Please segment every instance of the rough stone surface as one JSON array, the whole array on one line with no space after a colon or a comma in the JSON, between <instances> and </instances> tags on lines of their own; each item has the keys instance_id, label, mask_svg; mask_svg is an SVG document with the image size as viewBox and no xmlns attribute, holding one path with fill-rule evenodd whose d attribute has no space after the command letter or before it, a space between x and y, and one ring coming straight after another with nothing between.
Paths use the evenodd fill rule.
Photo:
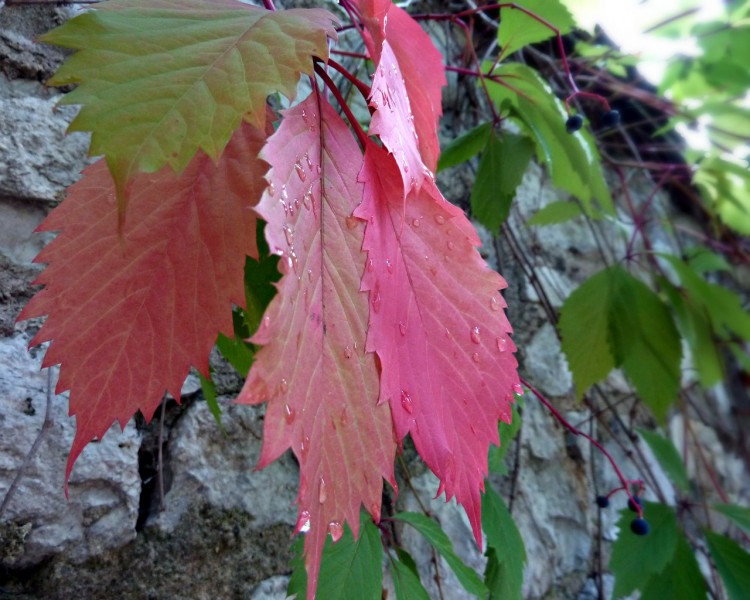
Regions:
<instances>
[{"instance_id":1,"label":"rough stone surface","mask_svg":"<svg viewBox=\"0 0 750 600\"><path fill-rule=\"evenodd\" d=\"M70 483L70 502L63 497L63 475L74 426L64 396L52 398L51 426L20 480L14 497L0 516L0 596L31 600L109 597L175 599L242 598L278 600L286 597L299 468L289 454L263 471L254 471L260 451L264 409L231 405L242 379L214 356L211 361L222 408L223 433L208 410L195 377L188 378L179 402L165 401L162 429L158 416L148 425L138 418L122 432L115 426L100 443L90 445L77 462ZM32 41L71 14L71 9L47 7L3 7L0 1L0 431L0 503L44 422L47 376L39 370L42 350L26 351L40 320L13 325L17 314L33 292L31 283L40 270L30 260L49 238L31 233L87 162L85 134L63 135L75 108L54 109L60 94L42 85L62 59L62 51ZM649 421L633 402L629 385L617 370L585 406L574 401L570 377L544 303L557 310L575 286L621 255L632 231L625 218L590 224L581 219L549 227L526 227L525 220L540 208L566 196L552 187L540 166L530 166L512 208L509 227L517 234L516 246L480 228L484 257L508 279L507 299L524 377L551 399L566 420L602 442L629 478L638 478L643 464L668 502L675 499L673 487L643 444L630 443L626 432ZM620 486L608 461L581 437L572 436L529 393L523 402L521 431L507 454L508 476L491 478L511 509L526 545L528 558L523 591L525 599L599 598L598 574L604 598L610 597L614 580L604 572L616 532L617 510L625 504L624 493L614 495L611 509L597 510L593 497ZM387 489L384 505L395 510L421 510L417 496L443 526L459 556L481 573L485 565L462 508L433 497L438 487L435 477L415 460L407 440L404 457L410 471L409 483L401 469L397 501ZM667 427L678 449L688 424L695 432L724 489L734 501L750 497L746 463L726 449L726 436L703 422L673 418ZM467 594L441 558L435 563L428 544L408 526L399 527L400 539L414 558L431 597L437 597L436 568L445 600L465 599ZM483 105L474 87L469 85L458 94L447 90L443 133L450 138L474 125ZM466 208L474 175L471 167L439 173L438 179L448 199ZM718 390L714 426L731 431L732 403ZM446 56L457 57L460 50L448 29L435 25L432 31ZM699 485L711 487L704 470L691 462L688 469ZM670 248L670 240L654 228L655 248ZM516 260L520 255L536 275L533 286ZM163 458L164 504L159 495L159 449ZM390 599L395 596L386 567L384 584ZM642 194L649 194L650 182L642 182ZM650 488L644 498L658 500Z\"/></svg>"},{"instance_id":2,"label":"rough stone surface","mask_svg":"<svg viewBox=\"0 0 750 600\"><path fill-rule=\"evenodd\" d=\"M20 480L15 493L2 516L4 520L15 523L21 527L31 525L23 540L23 551L14 551L11 562L3 562L6 567L23 568L35 565L53 556L63 554L72 562L79 562L130 542L135 536L135 525L140 493L140 480L137 467L139 435L132 423L121 433L117 427L99 443L89 445L79 459L69 481L69 500L64 497L64 477L67 454L73 439L75 422L67 415L66 397L52 397L49 419L51 426ZM28 338L22 334L8 338L0 338L0 499L4 497L45 421L47 386L47 374L40 370L42 351L27 352Z\"/></svg>"},{"instance_id":3,"label":"rough stone surface","mask_svg":"<svg viewBox=\"0 0 750 600\"><path fill-rule=\"evenodd\" d=\"M0 76L0 171L0 196L17 200L52 201L60 200L65 188L76 180L80 171L86 164L86 153L88 146L88 135L80 132L65 136L66 129L78 110L73 107L56 107L60 94L35 82L15 80L9 81ZM4 240L7 232L0 229Z\"/></svg>"}]
</instances>

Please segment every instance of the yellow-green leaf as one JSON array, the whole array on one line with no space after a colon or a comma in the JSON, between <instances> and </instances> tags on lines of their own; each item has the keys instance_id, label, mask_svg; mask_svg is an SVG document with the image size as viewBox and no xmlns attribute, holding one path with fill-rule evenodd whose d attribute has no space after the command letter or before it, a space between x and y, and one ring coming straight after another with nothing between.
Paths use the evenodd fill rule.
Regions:
<instances>
[{"instance_id":1,"label":"yellow-green leaf","mask_svg":"<svg viewBox=\"0 0 750 600\"><path fill-rule=\"evenodd\" d=\"M266 122L266 96L277 91L293 98L300 73L313 74L313 55L327 60L327 37L334 36L334 17L323 9L296 9L273 12L230 0L110 0L95 10L78 16L43 37L44 41L76 50L51 80L52 85L78 84L77 88L63 99L63 103L83 105L70 130L92 132L90 155L104 155L117 185L119 198L124 199L127 182L139 171L154 172L167 164L180 172L200 148L213 158L218 157L243 118L262 130Z\"/></svg>"}]
</instances>

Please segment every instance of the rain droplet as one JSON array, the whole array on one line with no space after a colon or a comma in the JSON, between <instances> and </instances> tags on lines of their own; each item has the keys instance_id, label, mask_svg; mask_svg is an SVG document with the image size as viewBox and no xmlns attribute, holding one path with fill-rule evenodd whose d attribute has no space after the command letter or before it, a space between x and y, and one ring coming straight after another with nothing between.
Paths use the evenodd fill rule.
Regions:
<instances>
[{"instance_id":1,"label":"rain droplet","mask_svg":"<svg viewBox=\"0 0 750 600\"><path fill-rule=\"evenodd\" d=\"M523 395L524 394L524 390L521 384L519 383L515 383L512 387L514 393L519 395Z\"/></svg>"},{"instance_id":2,"label":"rain droplet","mask_svg":"<svg viewBox=\"0 0 750 600\"><path fill-rule=\"evenodd\" d=\"M414 218L412 222L413 227L418 228L420 227L420 219L416 218Z\"/></svg>"},{"instance_id":3,"label":"rain droplet","mask_svg":"<svg viewBox=\"0 0 750 600\"><path fill-rule=\"evenodd\" d=\"M327 499L327 487L325 481L321 475L319 481L320 485L319 490L319 501L322 505Z\"/></svg>"},{"instance_id":4,"label":"rain droplet","mask_svg":"<svg viewBox=\"0 0 750 600\"><path fill-rule=\"evenodd\" d=\"M375 313L378 313L380 309L381 303L381 297L379 291L375 291L373 294L372 299L372 307Z\"/></svg>"},{"instance_id":5,"label":"rain droplet","mask_svg":"<svg viewBox=\"0 0 750 600\"><path fill-rule=\"evenodd\" d=\"M313 273L312 269L308 269L307 271L308 281L312 281L313 277Z\"/></svg>"},{"instance_id":6,"label":"rain droplet","mask_svg":"<svg viewBox=\"0 0 750 600\"><path fill-rule=\"evenodd\" d=\"M281 190L282 198L285 200L289 199L288 198L288 193L286 188L286 184L282 184Z\"/></svg>"},{"instance_id":7,"label":"rain droplet","mask_svg":"<svg viewBox=\"0 0 750 600\"><path fill-rule=\"evenodd\" d=\"M297 174L300 179L303 183L306 179L306 174L301 163L300 162L296 162L294 166Z\"/></svg>"},{"instance_id":8,"label":"rain droplet","mask_svg":"<svg viewBox=\"0 0 750 600\"><path fill-rule=\"evenodd\" d=\"M320 174L322 170L321 165L316 165L316 173L319 174Z\"/></svg>"},{"instance_id":9,"label":"rain droplet","mask_svg":"<svg viewBox=\"0 0 750 600\"><path fill-rule=\"evenodd\" d=\"M470 336L472 342L476 344L480 344L480 329L478 326L474 326L471 331Z\"/></svg>"},{"instance_id":10,"label":"rain droplet","mask_svg":"<svg viewBox=\"0 0 750 600\"><path fill-rule=\"evenodd\" d=\"M352 347L349 345L347 345L344 350L344 354L347 359L351 358L353 351L352 352Z\"/></svg>"},{"instance_id":11,"label":"rain droplet","mask_svg":"<svg viewBox=\"0 0 750 600\"><path fill-rule=\"evenodd\" d=\"M284 225L283 230L288 246L292 246L294 242L294 232L292 228L292 227Z\"/></svg>"},{"instance_id":12,"label":"rain droplet","mask_svg":"<svg viewBox=\"0 0 750 600\"><path fill-rule=\"evenodd\" d=\"M285 404L284 411L284 418L287 424L291 425L295 418L296 414L294 410L287 404Z\"/></svg>"},{"instance_id":13,"label":"rain droplet","mask_svg":"<svg viewBox=\"0 0 750 600\"><path fill-rule=\"evenodd\" d=\"M370 505L369 510L370 514L372 515L374 519L378 520L380 516L381 510L381 506L378 502L374 502L374 503Z\"/></svg>"},{"instance_id":14,"label":"rain droplet","mask_svg":"<svg viewBox=\"0 0 750 600\"><path fill-rule=\"evenodd\" d=\"M455 247L454 241L450 240L447 242L447 246L448 250L452 251Z\"/></svg>"},{"instance_id":15,"label":"rain droplet","mask_svg":"<svg viewBox=\"0 0 750 600\"><path fill-rule=\"evenodd\" d=\"M508 345L508 338L505 336L501 336L496 338L496 343L498 350L502 352L507 351Z\"/></svg>"},{"instance_id":16,"label":"rain droplet","mask_svg":"<svg viewBox=\"0 0 750 600\"><path fill-rule=\"evenodd\" d=\"M368 272L372 272L374 270L374 266L372 258L367 260L366 268Z\"/></svg>"},{"instance_id":17,"label":"rain droplet","mask_svg":"<svg viewBox=\"0 0 750 600\"><path fill-rule=\"evenodd\" d=\"M444 334L446 338L450 338L451 336L451 334L448 328L446 327L444 331Z\"/></svg>"},{"instance_id":18,"label":"rain droplet","mask_svg":"<svg viewBox=\"0 0 750 600\"><path fill-rule=\"evenodd\" d=\"M310 513L307 511L301 511L298 516L295 528L295 533L306 533L310 528Z\"/></svg>"},{"instance_id":19,"label":"rain droplet","mask_svg":"<svg viewBox=\"0 0 750 600\"><path fill-rule=\"evenodd\" d=\"M398 324L400 334L403 336L405 336L406 335L407 327L403 322L399 322L399 326Z\"/></svg>"},{"instance_id":20,"label":"rain droplet","mask_svg":"<svg viewBox=\"0 0 750 600\"><path fill-rule=\"evenodd\" d=\"M387 271L390 273L393 273L393 265L390 259L386 259L385 262Z\"/></svg>"},{"instance_id":21,"label":"rain droplet","mask_svg":"<svg viewBox=\"0 0 750 600\"><path fill-rule=\"evenodd\" d=\"M341 410L340 417L340 422L342 426L345 426L348 422L348 415L347 410L345 407Z\"/></svg>"},{"instance_id":22,"label":"rain droplet","mask_svg":"<svg viewBox=\"0 0 750 600\"><path fill-rule=\"evenodd\" d=\"M303 196L302 202L305 207L308 211L311 207L312 186L310 186Z\"/></svg>"},{"instance_id":23,"label":"rain droplet","mask_svg":"<svg viewBox=\"0 0 750 600\"><path fill-rule=\"evenodd\" d=\"M404 409L407 413L412 414L413 412L413 407L412 400L408 392L404 390L401 390L401 404Z\"/></svg>"},{"instance_id":24,"label":"rain droplet","mask_svg":"<svg viewBox=\"0 0 750 600\"><path fill-rule=\"evenodd\" d=\"M288 383L286 379L282 378L279 384L279 389L282 394L283 394L287 393L288 389Z\"/></svg>"},{"instance_id":25,"label":"rain droplet","mask_svg":"<svg viewBox=\"0 0 750 600\"><path fill-rule=\"evenodd\" d=\"M415 433L419 433L419 427L416 419L411 419L410 424L410 430L414 432Z\"/></svg>"},{"instance_id":26,"label":"rain droplet","mask_svg":"<svg viewBox=\"0 0 750 600\"><path fill-rule=\"evenodd\" d=\"M275 193L275 187L273 183L274 182L270 182L268 186L268 192L271 197L273 197Z\"/></svg>"},{"instance_id":27,"label":"rain droplet","mask_svg":"<svg viewBox=\"0 0 750 600\"><path fill-rule=\"evenodd\" d=\"M301 461L305 461L309 452L310 440L309 436L303 436L303 440L300 444L300 457Z\"/></svg>"},{"instance_id":28,"label":"rain droplet","mask_svg":"<svg viewBox=\"0 0 750 600\"><path fill-rule=\"evenodd\" d=\"M305 153L304 157L308 166L308 167L311 171L313 168L313 164L308 153Z\"/></svg>"},{"instance_id":29,"label":"rain droplet","mask_svg":"<svg viewBox=\"0 0 750 600\"><path fill-rule=\"evenodd\" d=\"M501 303L499 298L495 295L494 294L491 298L490 302L491 308L494 311L499 311L501 308Z\"/></svg>"},{"instance_id":30,"label":"rain droplet","mask_svg":"<svg viewBox=\"0 0 750 600\"><path fill-rule=\"evenodd\" d=\"M261 329L267 329L270 325L270 317L268 316L264 316L261 322Z\"/></svg>"},{"instance_id":31,"label":"rain droplet","mask_svg":"<svg viewBox=\"0 0 750 600\"><path fill-rule=\"evenodd\" d=\"M473 362L478 363L480 362L480 357L479 353L476 352L472 354L472 358Z\"/></svg>"},{"instance_id":32,"label":"rain droplet","mask_svg":"<svg viewBox=\"0 0 750 600\"><path fill-rule=\"evenodd\" d=\"M342 538L344 531L342 524L336 521L329 522L328 528L334 543L338 541Z\"/></svg>"},{"instance_id":33,"label":"rain droplet","mask_svg":"<svg viewBox=\"0 0 750 600\"><path fill-rule=\"evenodd\" d=\"M440 214L438 214L434 216L434 218L435 222L439 225L443 225L446 221L444 216Z\"/></svg>"},{"instance_id":34,"label":"rain droplet","mask_svg":"<svg viewBox=\"0 0 750 600\"><path fill-rule=\"evenodd\" d=\"M348 229L352 230L356 228L359 222L358 219L353 216L350 215L345 218L346 225Z\"/></svg>"}]
</instances>

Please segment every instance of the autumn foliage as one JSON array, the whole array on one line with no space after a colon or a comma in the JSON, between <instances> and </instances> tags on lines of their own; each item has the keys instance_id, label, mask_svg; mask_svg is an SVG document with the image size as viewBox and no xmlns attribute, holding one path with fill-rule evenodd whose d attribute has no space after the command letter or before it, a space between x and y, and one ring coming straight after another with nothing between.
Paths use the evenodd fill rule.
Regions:
<instances>
[{"instance_id":1,"label":"autumn foliage","mask_svg":"<svg viewBox=\"0 0 750 600\"><path fill-rule=\"evenodd\" d=\"M479 238L463 212L443 199L434 177L439 153L437 130L444 77L441 57L419 25L388 0L344 2L358 23L375 70L367 98L371 116L367 135L346 107L330 104L340 96L328 77L312 79L312 94L275 116L266 108L266 95L279 92L292 99L300 74L311 75L328 61L327 42L336 42L335 17L320 9L271 12L229 0L112 0L46 36L48 41L78 50L52 81L79 85L64 101L83 106L72 128L93 131L91 152L105 158L91 166L41 228L61 232L37 259L49 264L38 281L44 285L20 317L49 316L32 343L51 342L44 365L61 364L58 392L68 390L77 430L66 474L88 441L101 437L115 420L124 425L138 410L150 419L167 389L176 397L191 365L208 377L208 355L219 332L233 337L232 306L245 304L244 257L257 257L256 215L265 221L265 237L271 252L280 256L278 290L250 341L259 348L238 403L267 403L261 468L290 448L300 462L297 531L304 529L309 596L313 596L326 536L339 540L346 522L357 535L361 505L378 521L384 479L395 488L393 461L407 433L450 500L454 495L467 511L477 542L481 543L481 498L490 444L499 444L497 420L510 421L513 394L520 391L511 332L500 293L506 282L479 257ZM141 44L124 43L123 32L142 25Z\"/></svg>"}]
</instances>

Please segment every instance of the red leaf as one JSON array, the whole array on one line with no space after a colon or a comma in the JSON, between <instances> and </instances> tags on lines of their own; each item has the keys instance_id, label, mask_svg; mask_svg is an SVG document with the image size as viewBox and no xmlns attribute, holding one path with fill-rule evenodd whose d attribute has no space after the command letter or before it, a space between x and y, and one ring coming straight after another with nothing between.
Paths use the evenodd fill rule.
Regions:
<instances>
[{"instance_id":1,"label":"red leaf","mask_svg":"<svg viewBox=\"0 0 750 600\"><path fill-rule=\"evenodd\" d=\"M364 200L354 215L367 221L363 249L369 253L361 289L370 291L370 316L366 350L377 352L381 367L380 402L389 402L398 438L410 433L420 455L439 478L448 500L454 496L466 508L477 542L481 545L480 495L487 472L488 444L499 444L497 425L498 418L510 423L513 391L520 391L514 345L508 334L512 331L503 310L505 303L497 290L507 287L505 281L486 265L475 248L480 242L473 228L460 209L446 202L431 180L419 191L411 191L404 200L395 158L371 141L367 148L360 178L365 184Z\"/></svg>"},{"instance_id":2,"label":"red leaf","mask_svg":"<svg viewBox=\"0 0 750 600\"><path fill-rule=\"evenodd\" d=\"M394 485L393 464L396 444L388 405L377 406L378 378L374 355L364 351L368 309L366 295L358 291L366 256L361 251L363 224L350 215L362 196L362 185L356 181L363 155L343 121L323 98L314 95L285 113L278 131L270 138L261 156L271 164L268 190L256 209L267 222L266 234L271 250L281 254L282 278L278 285L279 293L271 303L252 342L263 344L237 402L254 404L269 400L264 427L264 442L259 468L267 465L290 447L301 463L298 531L309 522L305 545L309 599L314 595L322 550L329 530L336 542L346 520L357 536L360 504L379 520L383 477Z\"/></svg>"},{"instance_id":3,"label":"red leaf","mask_svg":"<svg viewBox=\"0 0 750 600\"><path fill-rule=\"evenodd\" d=\"M44 366L62 363L56 393L70 389L70 413L76 416L76 434L68 460L66 481L81 450L94 438L101 438L116 419L123 427L138 409L150 420L167 388L176 399L191 365L208 374L208 356L218 332L233 333L231 303L244 304L244 256L257 256L255 217L250 207L260 195L264 165L257 157L266 135L245 123L232 137L217 165L200 153L180 176L167 168L154 174L136 176L125 225L118 236L118 212L113 181L103 160L85 169L83 178L70 188L68 197L38 228L43 231L63 231L35 259L49 264L36 282L46 285L24 309L19 319L50 315L31 345L52 341L44 360Z\"/></svg>"},{"instance_id":4,"label":"red leaf","mask_svg":"<svg viewBox=\"0 0 750 600\"><path fill-rule=\"evenodd\" d=\"M413 121L401 134L412 136L411 130L412 125L418 136L418 146L423 162L431 172L435 171L440 152L437 128L442 111L441 102L441 88L446 85L442 56L419 24L405 11L388 0L359 0L357 4L366 27L364 38L373 61L383 68L384 75L396 68L399 78L403 79L411 110L400 114L404 118L413 114ZM399 157L396 150L384 140L387 147ZM386 56L384 44L385 40L390 48ZM405 177L407 187L411 176L417 174L413 173ZM377 99L375 92L376 86L373 82L373 97ZM388 91L386 86L380 91Z\"/></svg>"}]
</instances>

